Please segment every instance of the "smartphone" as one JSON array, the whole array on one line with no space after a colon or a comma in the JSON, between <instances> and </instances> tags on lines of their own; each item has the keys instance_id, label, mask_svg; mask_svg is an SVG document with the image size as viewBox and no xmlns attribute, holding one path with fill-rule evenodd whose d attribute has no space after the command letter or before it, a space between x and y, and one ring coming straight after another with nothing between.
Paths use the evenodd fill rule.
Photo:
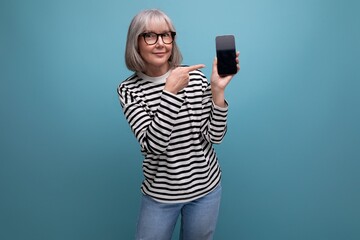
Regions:
<instances>
[{"instance_id":1,"label":"smartphone","mask_svg":"<svg viewBox=\"0 0 360 240\"><path fill-rule=\"evenodd\" d=\"M216 36L216 50L217 62L218 74L221 76L232 75L237 73L236 52L235 42L235 38L234 35L223 35L219 36Z\"/></svg>"}]
</instances>

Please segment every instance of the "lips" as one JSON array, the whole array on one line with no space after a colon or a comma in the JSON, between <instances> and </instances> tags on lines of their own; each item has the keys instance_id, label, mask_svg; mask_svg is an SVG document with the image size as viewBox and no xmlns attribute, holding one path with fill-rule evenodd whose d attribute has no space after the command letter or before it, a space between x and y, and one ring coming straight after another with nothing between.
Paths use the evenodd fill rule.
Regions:
<instances>
[{"instance_id":1,"label":"lips","mask_svg":"<svg viewBox=\"0 0 360 240\"><path fill-rule=\"evenodd\" d=\"M158 52L154 53L155 55L162 56L166 54L166 52Z\"/></svg>"}]
</instances>

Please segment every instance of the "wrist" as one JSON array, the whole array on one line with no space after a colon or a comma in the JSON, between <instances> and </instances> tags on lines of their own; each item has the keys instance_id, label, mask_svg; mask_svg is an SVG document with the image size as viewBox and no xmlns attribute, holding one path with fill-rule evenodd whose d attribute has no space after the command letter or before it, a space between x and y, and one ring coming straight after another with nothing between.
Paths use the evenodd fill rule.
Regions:
<instances>
[{"instance_id":1,"label":"wrist","mask_svg":"<svg viewBox=\"0 0 360 240\"><path fill-rule=\"evenodd\" d=\"M224 98L225 94L224 91L220 91L212 90L212 95L213 101L215 104L216 105L220 107L225 107L226 105L225 100L225 96Z\"/></svg>"},{"instance_id":2,"label":"wrist","mask_svg":"<svg viewBox=\"0 0 360 240\"><path fill-rule=\"evenodd\" d=\"M175 90L170 88L166 86L163 88L165 89L163 90L176 95L177 93L177 91L173 91Z\"/></svg>"}]
</instances>

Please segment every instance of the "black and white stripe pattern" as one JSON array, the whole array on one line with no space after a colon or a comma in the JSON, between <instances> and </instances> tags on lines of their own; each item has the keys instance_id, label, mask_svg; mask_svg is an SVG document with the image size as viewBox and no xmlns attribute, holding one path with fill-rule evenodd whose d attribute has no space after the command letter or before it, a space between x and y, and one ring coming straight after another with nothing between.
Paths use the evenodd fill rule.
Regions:
<instances>
[{"instance_id":1,"label":"black and white stripe pattern","mask_svg":"<svg viewBox=\"0 0 360 240\"><path fill-rule=\"evenodd\" d=\"M167 74L158 78L151 78L141 73L135 74L121 83L118 88L119 99L125 116L141 147L142 152L145 158L143 162L143 173L145 178L141 188L144 193L160 201L173 203L190 201L205 195L216 187L220 183L221 171L212 144L216 144L221 142L226 132L227 108L221 108L213 104L210 85L202 71L191 71L189 85L176 95L163 90L165 85Z\"/></svg>"}]
</instances>

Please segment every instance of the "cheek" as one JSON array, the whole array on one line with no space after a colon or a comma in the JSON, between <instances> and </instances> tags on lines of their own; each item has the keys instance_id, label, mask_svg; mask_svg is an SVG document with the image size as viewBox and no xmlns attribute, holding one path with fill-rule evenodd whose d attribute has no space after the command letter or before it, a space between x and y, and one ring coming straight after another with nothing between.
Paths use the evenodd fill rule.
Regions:
<instances>
[{"instance_id":1,"label":"cheek","mask_svg":"<svg viewBox=\"0 0 360 240\"><path fill-rule=\"evenodd\" d=\"M144 48L139 47L139 51L138 52L141 58L146 61L147 57L146 50L142 49Z\"/></svg>"},{"instance_id":2,"label":"cheek","mask_svg":"<svg viewBox=\"0 0 360 240\"><path fill-rule=\"evenodd\" d=\"M146 61L149 59L149 53L148 55L149 51L148 50L143 48L139 48L139 53L142 59Z\"/></svg>"},{"instance_id":3,"label":"cheek","mask_svg":"<svg viewBox=\"0 0 360 240\"><path fill-rule=\"evenodd\" d=\"M142 41L140 39L138 42L138 51L141 56L143 56L143 55L146 51L146 47Z\"/></svg>"}]
</instances>

